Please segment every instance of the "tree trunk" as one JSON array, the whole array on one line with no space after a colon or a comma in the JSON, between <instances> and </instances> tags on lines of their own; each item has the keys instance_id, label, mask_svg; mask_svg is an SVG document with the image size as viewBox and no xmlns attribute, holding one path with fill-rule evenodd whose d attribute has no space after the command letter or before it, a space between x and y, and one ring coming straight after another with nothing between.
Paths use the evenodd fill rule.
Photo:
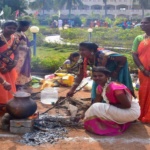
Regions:
<instances>
[{"instance_id":1,"label":"tree trunk","mask_svg":"<svg viewBox=\"0 0 150 150\"><path fill-rule=\"evenodd\" d=\"M142 7L142 18L144 18L144 7Z\"/></svg>"},{"instance_id":2,"label":"tree trunk","mask_svg":"<svg viewBox=\"0 0 150 150\"><path fill-rule=\"evenodd\" d=\"M43 0L43 14L44 16L44 12L45 0Z\"/></svg>"},{"instance_id":3,"label":"tree trunk","mask_svg":"<svg viewBox=\"0 0 150 150\"><path fill-rule=\"evenodd\" d=\"M106 8L107 5L105 1L104 5L105 3L104 8L105 6L105 18L107 15L107 6Z\"/></svg>"},{"instance_id":4,"label":"tree trunk","mask_svg":"<svg viewBox=\"0 0 150 150\"><path fill-rule=\"evenodd\" d=\"M71 8L69 8L69 12L68 16L69 20L71 16Z\"/></svg>"}]
</instances>

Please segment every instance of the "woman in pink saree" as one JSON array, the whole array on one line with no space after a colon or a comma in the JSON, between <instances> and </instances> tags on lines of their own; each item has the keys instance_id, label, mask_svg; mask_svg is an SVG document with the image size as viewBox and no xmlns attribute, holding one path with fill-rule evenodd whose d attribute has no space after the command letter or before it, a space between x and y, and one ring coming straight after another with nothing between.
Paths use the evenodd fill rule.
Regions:
<instances>
[{"instance_id":1,"label":"woman in pink saree","mask_svg":"<svg viewBox=\"0 0 150 150\"><path fill-rule=\"evenodd\" d=\"M109 82L109 77L110 71L108 70L104 67L94 67L92 72L93 74L92 75L93 79L98 85L96 92L97 93L95 101L85 113L84 118L84 125L85 129L93 133L101 135L117 135L122 133L126 130L127 130L131 123L132 122L136 120L140 115L140 108L137 100L134 99L131 94L128 88L124 85L120 83L116 82Z\"/></svg>"}]
</instances>

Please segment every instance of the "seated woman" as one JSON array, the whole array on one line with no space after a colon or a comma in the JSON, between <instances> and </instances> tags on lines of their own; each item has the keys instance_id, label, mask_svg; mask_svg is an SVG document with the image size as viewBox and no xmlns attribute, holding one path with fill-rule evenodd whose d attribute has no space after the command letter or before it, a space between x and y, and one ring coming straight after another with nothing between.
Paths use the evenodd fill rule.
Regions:
<instances>
[{"instance_id":1,"label":"seated woman","mask_svg":"<svg viewBox=\"0 0 150 150\"><path fill-rule=\"evenodd\" d=\"M71 53L67 60L63 63L63 65L54 73L65 73L78 74L79 70L78 59L79 61L80 55L78 52L74 52L72 53Z\"/></svg>"},{"instance_id":2,"label":"seated woman","mask_svg":"<svg viewBox=\"0 0 150 150\"><path fill-rule=\"evenodd\" d=\"M117 135L123 133L130 126L131 122L135 121L140 115L140 107L137 100L134 99L131 94L129 89L124 85L120 83L116 82L110 82L109 78L110 76L110 71L108 70L104 67L94 67L92 71L92 77L94 81L98 84L96 91L96 98L94 102L90 107L85 113L84 120L84 125L85 129L96 134L103 135Z\"/></svg>"}]
</instances>

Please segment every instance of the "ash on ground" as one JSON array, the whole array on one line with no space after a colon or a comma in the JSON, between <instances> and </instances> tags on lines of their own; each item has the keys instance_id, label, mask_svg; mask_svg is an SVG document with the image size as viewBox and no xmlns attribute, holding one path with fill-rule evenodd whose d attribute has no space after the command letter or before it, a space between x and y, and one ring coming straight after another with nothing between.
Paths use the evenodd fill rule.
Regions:
<instances>
[{"instance_id":1,"label":"ash on ground","mask_svg":"<svg viewBox=\"0 0 150 150\"><path fill-rule=\"evenodd\" d=\"M67 127L74 128L82 128L82 125L78 123L73 121L73 120L60 117L56 116L52 116L44 115L46 116L41 116L40 118L35 120L34 125L34 131L29 133L27 133L23 135L21 140L19 140L19 143L25 144L29 145L34 146L49 142L51 144L56 143L58 140L63 139L67 137L68 131Z\"/></svg>"}]
</instances>

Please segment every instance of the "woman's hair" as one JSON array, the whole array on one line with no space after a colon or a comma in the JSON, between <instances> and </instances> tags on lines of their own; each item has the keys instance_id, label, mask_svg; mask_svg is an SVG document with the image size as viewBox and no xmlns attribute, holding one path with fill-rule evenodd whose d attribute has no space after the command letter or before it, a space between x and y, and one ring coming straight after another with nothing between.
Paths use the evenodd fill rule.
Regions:
<instances>
[{"instance_id":1,"label":"woman's hair","mask_svg":"<svg viewBox=\"0 0 150 150\"><path fill-rule=\"evenodd\" d=\"M78 45L86 48L90 51L96 53L98 48L98 45L94 43L90 42L82 42Z\"/></svg>"},{"instance_id":2,"label":"woman's hair","mask_svg":"<svg viewBox=\"0 0 150 150\"><path fill-rule=\"evenodd\" d=\"M67 58L71 60L75 57L77 57L81 55L77 52L72 52L74 53L71 53L69 57Z\"/></svg>"},{"instance_id":3,"label":"woman's hair","mask_svg":"<svg viewBox=\"0 0 150 150\"><path fill-rule=\"evenodd\" d=\"M144 17L144 20L148 20L146 21L150 22L150 16L146 16L148 17Z\"/></svg>"},{"instance_id":4,"label":"woman's hair","mask_svg":"<svg viewBox=\"0 0 150 150\"><path fill-rule=\"evenodd\" d=\"M12 20L10 20L6 21L6 22L2 24L2 29L3 29L7 26L13 25L17 27L18 27L18 26L17 22Z\"/></svg>"},{"instance_id":5,"label":"woman's hair","mask_svg":"<svg viewBox=\"0 0 150 150\"><path fill-rule=\"evenodd\" d=\"M18 25L23 27L26 26L30 26L31 22L30 21L22 20L17 22L20 24Z\"/></svg>"},{"instance_id":6,"label":"woman's hair","mask_svg":"<svg viewBox=\"0 0 150 150\"><path fill-rule=\"evenodd\" d=\"M111 73L106 67L100 66L96 66L98 67L93 67L92 70L92 72L101 72L108 76L110 76L110 72Z\"/></svg>"}]
</instances>

